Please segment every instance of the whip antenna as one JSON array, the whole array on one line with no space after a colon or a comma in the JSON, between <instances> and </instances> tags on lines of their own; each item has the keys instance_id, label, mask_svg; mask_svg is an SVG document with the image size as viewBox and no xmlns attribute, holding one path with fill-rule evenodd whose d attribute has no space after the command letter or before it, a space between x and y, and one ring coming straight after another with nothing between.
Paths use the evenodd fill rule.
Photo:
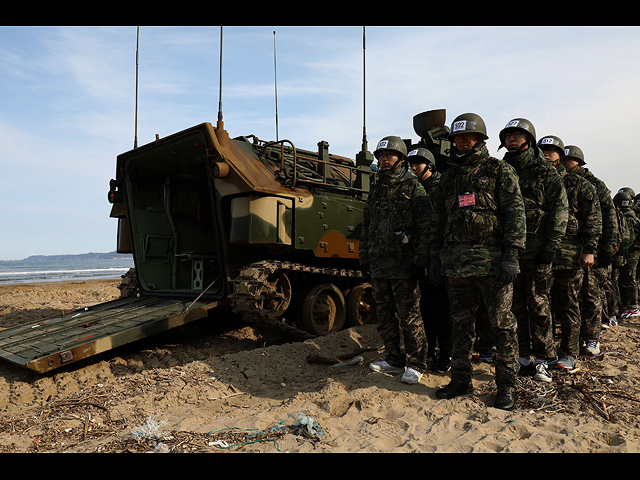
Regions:
<instances>
[{"instance_id":1,"label":"whip antenna","mask_svg":"<svg viewBox=\"0 0 640 480\"><path fill-rule=\"evenodd\" d=\"M365 26L363 26L363 130L362 151L368 151L368 144L366 132L366 33Z\"/></svg>"},{"instance_id":2,"label":"whip antenna","mask_svg":"<svg viewBox=\"0 0 640 480\"><path fill-rule=\"evenodd\" d=\"M139 25L137 28L137 35L136 58L136 91L135 110L134 133L134 149L137 148L138 141L137 140L137 127L138 105L138 75L139 53Z\"/></svg>"},{"instance_id":3,"label":"whip antenna","mask_svg":"<svg viewBox=\"0 0 640 480\"><path fill-rule=\"evenodd\" d=\"M221 25L220 30L220 55L219 78L219 102L218 117L217 121L218 121L217 127L222 128L223 121L222 108L222 59L223 37L223 28Z\"/></svg>"},{"instance_id":4,"label":"whip antenna","mask_svg":"<svg viewBox=\"0 0 640 480\"><path fill-rule=\"evenodd\" d=\"M368 145L366 131L366 30L363 25L363 135L361 151L356 156L356 165L369 167L373 161L373 155L368 150ZM360 176L358 182L362 182L361 178Z\"/></svg>"},{"instance_id":5,"label":"whip antenna","mask_svg":"<svg viewBox=\"0 0 640 480\"><path fill-rule=\"evenodd\" d=\"M273 31L274 39L274 69L275 91L275 111L276 133L276 141L279 141L278 132L278 115L277 92L277 79L276 56L276 31Z\"/></svg>"},{"instance_id":6,"label":"whip antenna","mask_svg":"<svg viewBox=\"0 0 640 480\"><path fill-rule=\"evenodd\" d=\"M221 25L220 30L220 62L219 73L220 77L219 82L219 103L218 116L216 128L216 136L221 146L225 148L229 146L229 136L224 127L222 111L222 69L223 35L223 28Z\"/></svg>"}]
</instances>

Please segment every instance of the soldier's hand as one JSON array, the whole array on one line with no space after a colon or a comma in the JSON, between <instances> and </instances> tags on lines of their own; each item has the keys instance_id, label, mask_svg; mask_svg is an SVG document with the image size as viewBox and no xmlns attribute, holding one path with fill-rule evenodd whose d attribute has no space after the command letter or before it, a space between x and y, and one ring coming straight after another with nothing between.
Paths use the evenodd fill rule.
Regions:
<instances>
[{"instance_id":1,"label":"soldier's hand","mask_svg":"<svg viewBox=\"0 0 640 480\"><path fill-rule=\"evenodd\" d=\"M554 252L550 252L545 250L542 250L535 256L534 261L537 263L546 265L551 264L554 258Z\"/></svg>"},{"instance_id":2,"label":"soldier's hand","mask_svg":"<svg viewBox=\"0 0 640 480\"><path fill-rule=\"evenodd\" d=\"M431 281L434 285L438 285L442 283L441 264L441 260L437 257L432 257L430 260L428 275Z\"/></svg>"},{"instance_id":3,"label":"soldier's hand","mask_svg":"<svg viewBox=\"0 0 640 480\"><path fill-rule=\"evenodd\" d=\"M412 279L418 280L422 279L425 275L425 267L420 266L412 262L411 262L409 266L409 278Z\"/></svg>"},{"instance_id":4,"label":"soldier's hand","mask_svg":"<svg viewBox=\"0 0 640 480\"><path fill-rule=\"evenodd\" d=\"M591 267L594 265L594 258L593 254L582 253L579 258L578 261L579 265L584 268Z\"/></svg>"},{"instance_id":5,"label":"soldier's hand","mask_svg":"<svg viewBox=\"0 0 640 480\"><path fill-rule=\"evenodd\" d=\"M499 265L498 265L495 277L500 282L505 285L511 283L515 280L517 276L517 272L518 264L517 260L512 258L503 258Z\"/></svg>"},{"instance_id":6,"label":"soldier's hand","mask_svg":"<svg viewBox=\"0 0 640 480\"><path fill-rule=\"evenodd\" d=\"M599 265L599 267L604 268L610 265L612 261L612 256L613 256L611 252L601 252L598 257Z\"/></svg>"}]
</instances>

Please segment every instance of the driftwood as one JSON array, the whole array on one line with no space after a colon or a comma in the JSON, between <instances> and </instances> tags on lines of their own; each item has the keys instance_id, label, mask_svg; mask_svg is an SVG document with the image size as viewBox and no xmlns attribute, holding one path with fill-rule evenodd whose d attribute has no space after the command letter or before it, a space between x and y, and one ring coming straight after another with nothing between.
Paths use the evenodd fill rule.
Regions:
<instances>
[{"instance_id":1,"label":"driftwood","mask_svg":"<svg viewBox=\"0 0 640 480\"><path fill-rule=\"evenodd\" d=\"M331 365L341 364L346 363L350 360L362 354L367 352L374 351L380 352L384 349L375 347L377 348L361 348L345 354L340 357L326 356L318 354L311 354L307 356L307 362L311 364L312 363L317 363Z\"/></svg>"}]
</instances>

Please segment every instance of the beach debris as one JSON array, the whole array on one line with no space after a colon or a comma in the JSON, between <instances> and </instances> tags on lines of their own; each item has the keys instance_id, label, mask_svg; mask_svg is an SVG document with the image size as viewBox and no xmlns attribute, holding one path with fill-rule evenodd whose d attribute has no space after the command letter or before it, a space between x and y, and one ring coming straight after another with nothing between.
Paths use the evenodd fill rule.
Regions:
<instances>
[{"instance_id":1,"label":"beach debris","mask_svg":"<svg viewBox=\"0 0 640 480\"><path fill-rule=\"evenodd\" d=\"M313 437L321 438L325 433L323 428L316 422L314 418L303 413L299 413L296 421L293 425L297 427L306 427L306 432Z\"/></svg>"},{"instance_id":2,"label":"beach debris","mask_svg":"<svg viewBox=\"0 0 640 480\"><path fill-rule=\"evenodd\" d=\"M153 418L152 415L149 415L145 423L137 426L131 431L130 435L136 439L155 440L159 440L167 433L161 430L161 428L166 422L165 420L161 421L158 421Z\"/></svg>"},{"instance_id":3,"label":"beach debris","mask_svg":"<svg viewBox=\"0 0 640 480\"><path fill-rule=\"evenodd\" d=\"M346 362L342 362L332 365L333 368L337 368L351 365L363 363L365 358L361 355L359 355L354 357Z\"/></svg>"}]
</instances>

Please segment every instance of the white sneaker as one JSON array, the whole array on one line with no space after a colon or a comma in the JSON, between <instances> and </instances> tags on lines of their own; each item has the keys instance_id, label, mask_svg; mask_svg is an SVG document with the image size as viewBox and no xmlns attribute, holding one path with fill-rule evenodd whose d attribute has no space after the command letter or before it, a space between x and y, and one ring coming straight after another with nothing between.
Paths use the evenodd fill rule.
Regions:
<instances>
[{"instance_id":1,"label":"white sneaker","mask_svg":"<svg viewBox=\"0 0 640 480\"><path fill-rule=\"evenodd\" d=\"M409 384L418 384L422 378L423 374L417 371L410 367L408 367L405 371L401 378L401 382Z\"/></svg>"},{"instance_id":2,"label":"white sneaker","mask_svg":"<svg viewBox=\"0 0 640 480\"><path fill-rule=\"evenodd\" d=\"M403 373L406 369L399 367L395 367L389 364L384 360L381 361L373 362L369 364L370 369L375 372L384 373L388 373L392 374Z\"/></svg>"},{"instance_id":3,"label":"white sneaker","mask_svg":"<svg viewBox=\"0 0 640 480\"><path fill-rule=\"evenodd\" d=\"M623 314L622 312L621 318L627 319L630 318L640 316L640 309L636 308L626 310Z\"/></svg>"},{"instance_id":4,"label":"white sneaker","mask_svg":"<svg viewBox=\"0 0 640 480\"><path fill-rule=\"evenodd\" d=\"M535 365L535 373L533 377L535 380L544 382L548 383L552 382L552 377L548 370L546 362L540 362Z\"/></svg>"},{"instance_id":5,"label":"white sneaker","mask_svg":"<svg viewBox=\"0 0 640 480\"><path fill-rule=\"evenodd\" d=\"M600 342L594 341L588 341L585 348L585 353L589 355L595 356L600 354L599 343Z\"/></svg>"}]
</instances>

